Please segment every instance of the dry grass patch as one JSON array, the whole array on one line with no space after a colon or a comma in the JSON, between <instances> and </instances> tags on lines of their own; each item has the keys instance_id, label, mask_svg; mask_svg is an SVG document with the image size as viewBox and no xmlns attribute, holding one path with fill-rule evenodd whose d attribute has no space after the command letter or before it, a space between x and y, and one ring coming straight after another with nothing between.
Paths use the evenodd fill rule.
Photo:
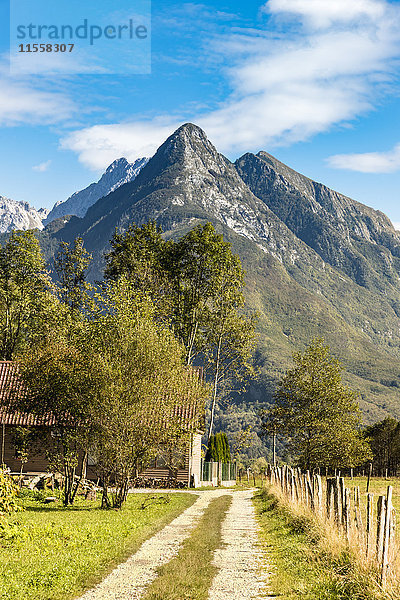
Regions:
<instances>
[{"instance_id":1,"label":"dry grass patch","mask_svg":"<svg viewBox=\"0 0 400 600\"><path fill-rule=\"evenodd\" d=\"M371 564L357 554L357 539L351 539L349 549L345 540L338 533L334 525L319 518L305 507L294 504L288 504L278 488L271 487L267 490L263 490L256 496L255 503L267 549L275 568L272 578L271 585L277 595L284 600L399 600L399 590L389 589L383 593L376 582L376 572Z\"/></svg>"}]
</instances>

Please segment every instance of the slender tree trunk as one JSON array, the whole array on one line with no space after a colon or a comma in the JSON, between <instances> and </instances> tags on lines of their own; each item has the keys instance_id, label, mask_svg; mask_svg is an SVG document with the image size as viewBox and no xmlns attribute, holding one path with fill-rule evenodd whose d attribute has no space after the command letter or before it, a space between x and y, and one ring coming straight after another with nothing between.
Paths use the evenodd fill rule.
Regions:
<instances>
[{"instance_id":1,"label":"slender tree trunk","mask_svg":"<svg viewBox=\"0 0 400 600\"><path fill-rule=\"evenodd\" d=\"M196 321L193 328L192 329L190 337L188 343L187 357L186 364L190 365L192 361L192 355L194 343L198 327L198 321Z\"/></svg>"},{"instance_id":2,"label":"slender tree trunk","mask_svg":"<svg viewBox=\"0 0 400 600\"><path fill-rule=\"evenodd\" d=\"M274 429L273 434L273 466L276 467L276 432Z\"/></svg>"},{"instance_id":3,"label":"slender tree trunk","mask_svg":"<svg viewBox=\"0 0 400 600\"><path fill-rule=\"evenodd\" d=\"M74 468L74 472L73 491L71 497L71 505L72 505L75 499L78 490L83 478L84 478L84 474L87 460L88 454L89 453L85 452L83 457L82 460L80 473L78 481L75 482L75 470Z\"/></svg>"},{"instance_id":4,"label":"slender tree trunk","mask_svg":"<svg viewBox=\"0 0 400 600\"><path fill-rule=\"evenodd\" d=\"M211 415L209 431L208 436L208 444L209 444L213 429L214 421L215 408L218 388L218 383L220 360L220 356L222 340L222 335L221 335L218 342L217 353L215 365L215 373L214 380L212 401L211 410Z\"/></svg>"},{"instance_id":5,"label":"slender tree trunk","mask_svg":"<svg viewBox=\"0 0 400 600\"><path fill-rule=\"evenodd\" d=\"M101 508L104 509L108 509L112 506L111 505L108 495L109 477L103 476L102 479L102 497Z\"/></svg>"},{"instance_id":6,"label":"slender tree trunk","mask_svg":"<svg viewBox=\"0 0 400 600\"><path fill-rule=\"evenodd\" d=\"M3 422L2 429L2 434L1 453L1 465L2 467L5 463L5 425Z\"/></svg>"}]
</instances>

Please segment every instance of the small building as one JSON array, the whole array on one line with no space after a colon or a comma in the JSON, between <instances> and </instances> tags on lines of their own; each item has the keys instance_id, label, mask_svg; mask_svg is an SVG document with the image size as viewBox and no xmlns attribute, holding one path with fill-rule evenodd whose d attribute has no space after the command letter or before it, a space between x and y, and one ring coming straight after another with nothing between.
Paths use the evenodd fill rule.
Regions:
<instances>
[{"instance_id":1,"label":"small building","mask_svg":"<svg viewBox=\"0 0 400 600\"><path fill-rule=\"evenodd\" d=\"M35 415L19 412L13 408L14 399L24 394L24 389L15 366L12 361L0 361L0 464L9 467L13 473L21 472L22 461L15 446L19 428L30 428L36 432L37 441L33 444L24 466L24 473L32 475L49 471L49 461L47 457L47 452L52 442L52 432L55 428L56 422L51 414L42 419ZM172 461L161 453L151 464L145 467L139 477L143 480L148 479L166 479L172 476L185 485L199 485L201 478L201 440L203 432L201 427L204 422L204 414L193 415L193 411L198 409L189 403L185 406L176 406L176 417L184 428L196 421L199 428L190 431L190 443L183 452ZM89 457L87 473L88 478L97 478L93 462ZM173 461L174 469L170 466Z\"/></svg>"}]
</instances>

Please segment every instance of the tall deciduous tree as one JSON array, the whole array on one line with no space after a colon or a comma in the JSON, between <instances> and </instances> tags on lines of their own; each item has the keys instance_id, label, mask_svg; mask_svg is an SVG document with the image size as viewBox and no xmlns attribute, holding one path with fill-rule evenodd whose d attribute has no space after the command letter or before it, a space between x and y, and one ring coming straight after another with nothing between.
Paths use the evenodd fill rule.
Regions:
<instances>
[{"instance_id":1,"label":"tall deciduous tree","mask_svg":"<svg viewBox=\"0 0 400 600\"><path fill-rule=\"evenodd\" d=\"M55 307L55 300L50 292L51 286L39 245L33 231L17 231L12 233L9 239L0 250L0 359L5 360L12 360L16 354L24 349L36 336L41 335L42 328L46 326L49 314Z\"/></svg>"},{"instance_id":2,"label":"tall deciduous tree","mask_svg":"<svg viewBox=\"0 0 400 600\"><path fill-rule=\"evenodd\" d=\"M86 282L87 270L93 257L85 249L83 245L83 239L78 237L75 241L73 246L65 242L61 242L59 249L54 260L54 268L57 274L59 282L61 299L68 307L74 317L78 316L84 308L88 305L90 285Z\"/></svg>"},{"instance_id":3,"label":"tall deciduous tree","mask_svg":"<svg viewBox=\"0 0 400 600\"><path fill-rule=\"evenodd\" d=\"M279 383L275 398L275 405L269 413L269 424L275 422L277 428L285 434L291 449L300 466L307 469L326 466L335 467L343 467L354 466L368 460L371 456L370 448L360 432L361 417L356 394L341 381L343 368L339 360L335 358L321 339L314 339L304 353L293 354L294 368L288 370Z\"/></svg>"},{"instance_id":4,"label":"tall deciduous tree","mask_svg":"<svg viewBox=\"0 0 400 600\"><path fill-rule=\"evenodd\" d=\"M198 376L185 366L183 360L183 348L167 326L155 322L153 305L147 298L137 294L129 281L124 277L115 282L110 283L100 301L98 313L89 325L86 343L97 351L110 373L109 385L102 391L93 407L95 420L100 428L93 451L104 482L114 480L117 489L113 499L114 506L119 506L125 500L131 477L156 454L160 446L179 446L199 424L199 417L204 414L205 389ZM181 420L181 413L192 414L191 422ZM103 498L105 505L109 502L106 494Z\"/></svg>"},{"instance_id":5,"label":"tall deciduous tree","mask_svg":"<svg viewBox=\"0 0 400 600\"><path fill-rule=\"evenodd\" d=\"M227 299L222 297L216 301L215 309L210 316L210 325L206 335L207 342L204 349L204 355L206 370L212 382L212 391L210 413L209 438L212 433L214 424L215 409L218 402L233 392L243 390L249 378L256 375L256 371L253 365L253 356L255 348L255 333L256 317L245 315L239 312L240 304L232 303Z\"/></svg>"},{"instance_id":6,"label":"tall deciduous tree","mask_svg":"<svg viewBox=\"0 0 400 600\"><path fill-rule=\"evenodd\" d=\"M191 364L196 357L204 352L211 342L211 333L226 307L238 308L243 306L244 273L238 256L232 253L231 245L223 240L223 236L217 233L210 222L203 225L199 225L185 235L174 245L170 247L169 258L169 268L174 287L175 300L174 305L174 324L176 332L185 345L187 364Z\"/></svg>"},{"instance_id":7,"label":"tall deciduous tree","mask_svg":"<svg viewBox=\"0 0 400 600\"><path fill-rule=\"evenodd\" d=\"M171 287L169 279L169 273L165 270L167 253L172 242L166 242L162 237L162 228L154 221L150 221L140 227L132 223L125 232L115 232L110 242L111 250L106 255L106 265L104 275L106 281L116 281L122 276L127 277L134 289L149 296L157 309L157 318L169 317L171 313Z\"/></svg>"},{"instance_id":8,"label":"tall deciduous tree","mask_svg":"<svg viewBox=\"0 0 400 600\"><path fill-rule=\"evenodd\" d=\"M26 352L19 360L19 374L27 389L27 394L15 402L21 409L37 415L45 421L50 421L54 436L49 448L49 453L54 470L62 472L64 476L64 502L66 506L73 503L85 466L85 456L92 442L96 425L91 416L91 409L97 398L99 391L108 384L101 362L93 352L88 353L84 347L84 341L78 338L84 334L81 329L74 331L72 321L67 337L63 329L53 331L51 335L45 337ZM80 476L77 481L78 472Z\"/></svg>"},{"instance_id":9,"label":"tall deciduous tree","mask_svg":"<svg viewBox=\"0 0 400 600\"><path fill-rule=\"evenodd\" d=\"M187 365L202 361L206 369L207 378L213 382L209 436L213 431L214 413L218 398L237 387L239 381L242 385L248 377L254 375L251 358L254 349L255 327L255 317L248 317L243 314L244 300L243 296L244 273L238 256L232 253L231 245L223 240L222 235L217 234L211 223L197 226L176 242L171 241L165 242L161 236L161 229L153 222L138 228L134 225L123 234L116 233L112 242L112 249L107 258L106 277L116 279L125 273L137 290L148 291L153 295L155 290L164 297L164 304L174 332L184 345Z\"/></svg>"},{"instance_id":10,"label":"tall deciduous tree","mask_svg":"<svg viewBox=\"0 0 400 600\"><path fill-rule=\"evenodd\" d=\"M168 327L154 321L154 308L150 299L137 292L125 277L102 288L87 318L78 322L71 318L69 328L61 327L26 354L20 361L20 375L28 388L28 395L20 400L20 407L45 417L52 416L57 435L53 453L55 463L62 466L65 478L64 501L66 505L73 502L77 488L76 474L83 472L82 466L88 453L94 458L103 483L103 506L120 506L125 500L131 479L140 467L156 454L160 446L182 447L191 431L199 427L199 420L204 413L205 389L198 376L184 365L182 347ZM107 495L111 482L115 490L111 499ZM190 422L187 417L183 428L182 415L191 415Z\"/></svg>"}]
</instances>

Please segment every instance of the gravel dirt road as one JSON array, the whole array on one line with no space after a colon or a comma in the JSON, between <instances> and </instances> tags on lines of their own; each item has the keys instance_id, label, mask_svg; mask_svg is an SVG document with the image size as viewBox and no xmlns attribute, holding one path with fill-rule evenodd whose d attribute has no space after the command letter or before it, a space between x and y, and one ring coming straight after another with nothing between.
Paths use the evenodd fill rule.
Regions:
<instances>
[{"instance_id":1,"label":"gravel dirt road","mask_svg":"<svg viewBox=\"0 0 400 600\"><path fill-rule=\"evenodd\" d=\"M168 562L177 555L182 544L197 524L211 500L224 494L230 494L233 498L222 527L223 547L215 552L214 563L219 569L209 592L209 600L249 600L269 597L266 590L268 568L266 566L257 535L258 528L252 503L253 490L238 491L220 489L207 491L195 491L199 496L195 503L154 536L142 544L139 550L115 569L99 584L81 596L79 600L139 600L148 586L157 576L157 568Z\"/></svg>"}]
</instances>

